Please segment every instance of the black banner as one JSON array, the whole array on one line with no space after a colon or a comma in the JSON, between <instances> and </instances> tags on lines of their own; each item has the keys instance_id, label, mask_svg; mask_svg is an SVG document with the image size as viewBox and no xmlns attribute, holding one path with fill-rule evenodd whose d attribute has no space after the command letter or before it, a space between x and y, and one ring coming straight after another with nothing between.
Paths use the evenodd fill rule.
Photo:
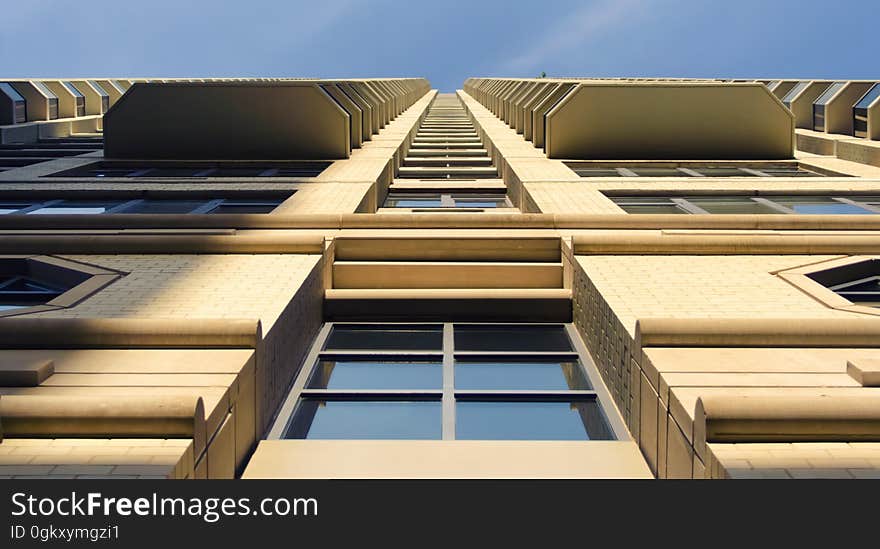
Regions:
<instances>
[{"instance_id":1,"label":"black banner","mask_svg":"<svg viewBox=\"0 0 880 549\"><path fill-rule=\"evenodd\" d=\"M618 481L341 481L47 481L3 480L2 489L0 547L52 547L56 546L161 547L288 547L308 542L333 547L344 542L389 546L432 546L442 539L471 547L477 540L520 545L531 539L541 547L560 542L597 543L614 535L628 544L641 540L662 544L712 540L762 546L774 535L790 543L797 539L838 544L853 541L873 522L871 499L877 485L869 481L746 481L734 482Z\"/></svg>"}]
</instances>

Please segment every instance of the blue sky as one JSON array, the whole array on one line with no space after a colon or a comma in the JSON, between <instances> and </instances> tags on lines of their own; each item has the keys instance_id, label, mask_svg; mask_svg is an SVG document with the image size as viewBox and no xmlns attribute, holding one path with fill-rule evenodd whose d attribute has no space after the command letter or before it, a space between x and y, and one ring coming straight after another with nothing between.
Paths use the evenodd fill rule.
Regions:
<instances>
[{"instance_id":1,"label":"blue sky","mask_svg":"<svg viewBox=\"0 0 880 549\"><path fill-rule=\"evenodd\" d=\"M615 76L880 78L880 58L874 33L880 12L880 0L591 0L584 1L442 0L432 2L376 0L309 1L289 0L232 2L189 0L135 2L99 0L29 0L15 3L5 10L0 42L0 75L9 77L114 76L309 76L314 77L425 76L441 91L455 90L467 76L535 76L544 71L550 76Z\"/></svg>"}]
</instances>

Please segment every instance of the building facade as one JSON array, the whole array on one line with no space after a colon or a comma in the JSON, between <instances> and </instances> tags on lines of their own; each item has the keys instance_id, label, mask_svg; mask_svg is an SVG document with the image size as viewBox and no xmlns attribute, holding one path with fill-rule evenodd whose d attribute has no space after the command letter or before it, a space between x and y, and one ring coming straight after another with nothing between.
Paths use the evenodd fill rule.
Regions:
<instances>
[{"instance_id":1,"label":"building facade","mask_svg":"<svg viewBox=\"0 0 880 549\"><path fill-rule=\"evenodd\" d=\"M438 94L425 79L141 79L7 80L0 84L0 477L320 478L631 478L876 477L880 472L880 209L880 81L472 78L454 94Z\"/></svg>"}]
</instances>

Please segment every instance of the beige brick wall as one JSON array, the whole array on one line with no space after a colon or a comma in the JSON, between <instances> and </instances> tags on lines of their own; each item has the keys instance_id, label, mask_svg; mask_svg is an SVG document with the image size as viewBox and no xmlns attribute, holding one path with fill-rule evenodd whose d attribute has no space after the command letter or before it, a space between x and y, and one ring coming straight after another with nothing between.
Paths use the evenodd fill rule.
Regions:
<instances>
[{"instance_id":1,"label":"beige brick wall","mask_svg":"<svg viewBox=\"0 0 880 549\"><path fill-rule=\"evenodd\" d=\"M713 462L704 464L693 450L692 433L693 429L692 410L694 388L665 385L645 373L655 370L634 342L636 319L652 317L710 318L836 318L860 316L831 309L804 294L774 274L780 270L831 259L833 256L577 256L574 269L573 300L575 324L587 343L604 380L653 473L662 478L723 476L724 467ZM781 384L779 377L752 378L740 383L760 386L799 385L797 378ZM734 387L739 383L729 375L701 381L701 385ZM726 349L727 356L738 351ZM805 383L824 383L811 379ZM689 394L679 399L679 393Z\"/></svg>"},{"instance_id":2,"label":"beige brick wall","mask_svg":"<svg viewBox=\"0 0 880 549\"><path fill-rule=\"evenodd\" d=\"M122 278L71 308L33 315L47 317L139 318L255 318L261 320L264 335L268 332L311 271L321 259L318 255L81 255L64 257L70 260L90 264L124 273Z\"/></svg>"},{"instance_id":3,"label":"beige brick wall","mask_svg":"<svg viewBox=\"0 0 880 549\"><path fill-rule=\"evenodd\" d=\"M832 259L837 256L657 256L578 256L577 261L632 337L635 332L636 319L653 317L676 318L798 318L802 317L851 318L859 315L833 310L816 301L772 273L776 271Z\"/></svg>"}]
</instances>

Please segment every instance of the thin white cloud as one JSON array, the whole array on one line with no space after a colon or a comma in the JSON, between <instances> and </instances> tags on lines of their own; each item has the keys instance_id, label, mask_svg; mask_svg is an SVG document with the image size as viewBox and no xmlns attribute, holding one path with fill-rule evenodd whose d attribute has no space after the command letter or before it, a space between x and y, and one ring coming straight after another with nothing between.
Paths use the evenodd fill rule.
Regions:
<instances>
[{"instance_id":1,"label":"thin white cloud","mask_svg":"<svg viewBox=\"0 0 880 549\"><path fill-rule=\"evenodd\" d=\"M654 0L596 0L574 11L563 15L557 24L551 26L534 40L528 40L529 45L527 50L501 64L503 70L514 73L539 69L541 64L546 62L558 53L575 49L603 35L611 34L634 18L643 16Z\"/></svg>"}]
</instances>

